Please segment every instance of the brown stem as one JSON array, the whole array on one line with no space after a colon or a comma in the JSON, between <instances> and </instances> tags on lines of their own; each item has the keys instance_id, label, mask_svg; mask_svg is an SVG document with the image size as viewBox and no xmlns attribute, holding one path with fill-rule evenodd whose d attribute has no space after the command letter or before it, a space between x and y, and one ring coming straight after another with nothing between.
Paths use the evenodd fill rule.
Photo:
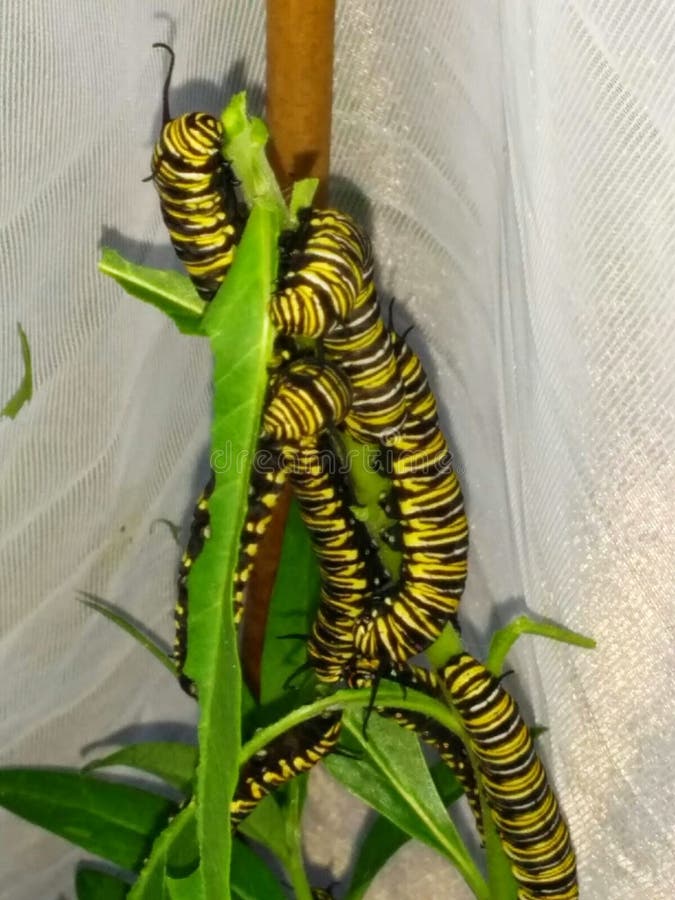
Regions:
<instances>
[{"instance_id":1,"label":"brown stem","mask_svg":"<svg viewBox=\"0 0 675 900\"><path fill-rule=\"evenodd\" d=\"M330 153L335 0L267 0L267 104L266 117L271 136L269 158L283 189L295 181L312 175L320 180L316 199L319 204L326 204ZM256 559L256 565L250 579L243 623L241 648L244 677L255 696L259 697L261 659L270 600L279 563L283 535L291 497L288 487L279 499L274 516L262 541Z\"/></svg>"}]
</instances>

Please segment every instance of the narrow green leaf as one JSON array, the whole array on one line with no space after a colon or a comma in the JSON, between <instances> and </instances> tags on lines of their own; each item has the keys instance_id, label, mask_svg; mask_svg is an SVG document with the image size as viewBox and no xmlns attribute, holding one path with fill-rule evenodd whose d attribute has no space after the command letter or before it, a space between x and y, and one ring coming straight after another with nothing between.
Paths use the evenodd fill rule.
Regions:
<instances>
[{"instance_id":1,"label":"narrow green leaf","mask_svg":"<svg viewBox=\"0 0 675 900\"><path fill-rule=\"evenodd\" d=\"M287 214L282 194L264 150L269 135L266 126L260 119L253 117L249 118L246 109L246 93L235 94L221 116L225 136L224 155L229 159L240 182L244 199L249 206L259 203L267 204L276 208L286 222Z\"/></svg>"},{"instance_id":2,"label":"narrow green leaf","mask_svg":"<svg viewBox=\"0 0 675 900\"><path fill-rule=\"evenodd\" d=\"M254 851L241 841L235 840L233 844L231 881L232 895L239 900L285 900L286 895L269 867Z\"/></svg>"},{"instance_id":3,"label":"narrow green leaf","mask_svg":"<svg viewBox=\"0 0 675 900\"><path fill-rule=\"evenodd\" d=\"M284 815L276 801L275 795L270 795L264 799L240 825L238 831L246 837L264 846L286 866L288 859L288 849L286 843L286 826Z\"/></svg>"},{"instance_id":4,"label":"narrow green leaf","mask_svg":"<svg viewBox=\"0 0 675 900\"><path fill-rule=\"evenodd\" d=\"M187 876L179 879L167 875L165 882L170 900L203 900L204 896L203 879L198 867Z\"/></svg>"},{"instance_id":5,"label":"narrow green leaf","mask_svg":"<svg viewBox=\"0 0 675 900\"><path fill-rule=\"evenodd\" d=\"M394 854L406 843L410 840L410 836L383 816L377 816L361 843L348 892L346 896L347 900L360 900L365 894L376 875ZM448 807L463 795L463 788L447 765L439 761L429 771L443 804Z\"/></svg>"},{"instance_id":6,"label":"narrow green leaf","mask_svg":"<svg viewBox=\"0 0 675 900\"><path fill-rule=\"evenodd\" d=\"M482 807L484 830L484 837L488 874L488 882L490 890L490 900L517 900L517 885L512 873L510 862L504 851L495 826L491 816L483 800Z\"/></svg>"},{"instance_id":7,"label":"narrow green leaf","mask_svg":"<svg viewBox=\"0 0 675 900\"><path fill-rule=\"evenodd\" d=\"M136 264L123 258L118 252L104 247L98 269L119 283L128 294L154 306L166 314L174 323L180 332L190 335L201 335L201 318L206 305L196 292L194 286L188 277L175 271L161 270Z\"/></svg>"},{"instance_id":8,"label":"narrow green leaf","mask_svg":"<svg viewBox=\"0 0 675 900\"><path fill-rule=\"evenodd\" d=\"M315 178L307 178L294 183L289 208L290 223L291 227L296 227L297 223L297 217L299 210L311 207L315 194L319 184L319 179Z\"/></svg>"},{"instance_id":9,"label":"narrow green leaf","mask_svg":"<svg viewBox=\"0 0 675 900\"><path fill-rule=\"evenodd\" d=\"M493 674L498 676L502 674L505 659L512 646L521 634L530 634L547 637L551 639L588 649L593 649L597 646L594 640L581 634L551 623L537 621L525 616L520 616L503 628L498 630L493 634L486 662L486 666Z\"/></svg>"},{"instance_id":10,"label":"narrow green leaf","mask_svg":"<svg viewBox=\"0 0 675 900\"><path fill-rule=\"evenodd\" d=\"M217 479L210 502L211 536L190 572L188 584L190 599L186 674L196 682L200 701L199 741L200 761L197 772L197 822L205 900L226 900L229 894L230 831L228 818L222 811L228 809L238 775L237 759L240 737L239 720L241 697L237 643L232 614L232 575L236 563L239 537L246 509L249 474L255 448L266 383L266 365L271 352L272 334L266 307L276 271L279 220L275 212L258 207L253 208L230 273L204 315L203 326L211 341L214 363L214 420L212 428L212 463Z\"/></svg>"},{"instance_id":11,"label":"narrow green leaf","mask_svg":"<svg viewBox=\"0 0 675 900\"><path fill-rule=\"evenodd\" d=\"M171 900L167 880L169 874L178 878L196 870L199 858L196 836L195 801L191 800L186 806L181 809L158 836L153 845L152 850L128 896L130 900ZM201 875L196 880L203 882Z\"/></svg>"},{"instance_id":12,"label":"narrow green leaf","mask_svg":"<svg viewBox=\"0 0 675 900\"><path fill-rule=\"evenodd\" d=\"M154 656L176 677L176 671L175 664L167 652L124 615L115 611L114 606L104 599L86 591L78 591L80 602L104 616L133 638Z\"/></svg>"},{"instance_id":13,"label":"narrow green leaf","mask_svg":"<svg viewBox=\"0 0 675 900\"><path fill-rule=\"evenodd\" d=\"M186 792L190 789L198 758L198 750L196 746L179 742L144 742L126 746L103 758L93 760L83 767L83 772L114 766L124 766L152 773L179 789Z\"/></svg>"},{"instance_id":14,"label":"narrow green leaf","mask_svg":"<svg viewBox=\"0 0 675 900\"><path fill-rule=\"evenodd\" d=\"M449 658L462 652L463 649L460 635L451 625L447 624L435 642L427 649L426 654L432 666L437 669L442 667Z\"/></svg>"},{"instance_id":15,"label":"narrow green leaf","mask_svg":"<svg viewBox=\"0 0 675 900\"><path fill-rule=\"evenodd\" d=\"M293 502L290 509L283 541L281 560L276 580L267 623L261 673L261 705L266 706L285 697L293 701L293 696L284 685L285 680L307 660L307 641L296 638L283 638L284 635L309 634L317 606L320 589L319 569L308 532L302 520L297 504Z\"/></svg>"},{"instance_id":16,"label":"narrow green leaf","mask_svg":"<svg viewBox=\"0 0 675 900\"><path fill-rule=\"evenodd\" d=\"M416 737L393 723L376 717L372 717L368 730L368 740L364 739L360 720L352 714L345 714L345 728L360 745L364 756L359 760L349 760L333 755L326 760L327 769L350 790L408 834L434 848L452 862L480 900L487 900L488 894L486 885L440 800L430 777Z\"/></svg>"},{"instance_id":17,"label":"narrow green leaf","mask_svg":"<svg viewBox=\"0 0 675 900\"><path fill-rule=\"evenodd\" d=\"M150 848L153 836L158 832L175 807L171 802L155 794L122 784L108 782L74 771L38 769L0 769L0 804L17 815L73 843L126 869L137 871Z\"/></svg>"},{"instance_id":18,"label":"narrow green leaf","mask_svg":"<svg viewBox=\"0 0 675 900\"><path fill-rule=\"evenodd\" d=\"M33 390L32 369L31 352L27 337L21 325L17 323L20 341L24 373L20 386L0 412L0 417L6 417L14 419L23 406L32 398Z\"/></svg>"},{"instance_id":19,"label":"narrow green leaf","mask_svg":"<svg viewBox=\"0 0 675 900\"><path fill-rule=\"evenodd\" d=\"M75 885L77 900L123 900L127 897L130 887L129 883L115 876L97 869L86 867L79 867L76 876Z\"/></svg>"},{"instance_id":20,"label":"narrow green leaf","mask_svg":"<svg viewBox=\"0 0 675 900\"><path fill-rule=\"evenodd\" d=\"M342 451L343 460L347 463L350 477L359 505L352 510L356 518L365 523L371 535L378 545L378 552L395 580L400 569L401 553L395 550L381 537L383 530L392 526L394 522L386 516L381 504L382 497L387 495L391 488L391 482L380 474L377 463L380 455L380 448L375 445L361 444L344 432L340 437L343 446Z\"/></svg>"}]
</instances>

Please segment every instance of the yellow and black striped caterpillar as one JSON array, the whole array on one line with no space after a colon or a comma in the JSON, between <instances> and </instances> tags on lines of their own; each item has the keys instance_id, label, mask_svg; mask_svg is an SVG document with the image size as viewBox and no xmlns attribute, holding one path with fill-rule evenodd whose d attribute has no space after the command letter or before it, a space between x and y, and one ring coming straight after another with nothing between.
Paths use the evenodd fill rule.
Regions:
<instances>
[{"instance_id":1,"label":"yellow and black striped caterpillar","mask_svg":"<svg viewBox=\"0 0 675 900\"><path fill-rule=\"evenodd\" d=\"M383 442L402 427L405 419L403 389L388 331L382 321L373 282L371 245L366 235L349 216L333 210L303 210L300 215L301 223L297 231L288 239L284 250L278 288L272 299L270 312L273 324L283 334L322 339L321 351L326 361L339 366L351 382L352 404L343 424L344 429L360 442Z\"/></svg>"},{"instance_id":2,"label":"yellow and black striped caterpillar","mask_svg":"<svg viewBox=\"0 0 675 900\"><path fill-rule=\"evenodd\" d=\"M175 628L173 655L180 685L185 692L192 696L196 696L196 687L193 681L184 674L184 667L187 655L187 646L188 610L189 598L187 580L193 565L209 536L210 518L208 502L215 486L215 476L213 471L194 509L188 543L181 560L177 581L178 597L174 612Z\"/></svg>"},{"instance_id":3,"label":"yellow and black striped caterpillar","mask_svg":"<svg viewBox=\"0 0 675 900\"><path fill-rule=\"evenodd\" d=\"M468 532L460 487L453 469L447 444L437 422L435 404L419 361L401 338L393 341L382 323L372 281L372 260L367 238L350 218L328 211L308 211L298 233L299 246L287 253L287 265L271 305L272 322L284 333L321 338L325 359L346 373L352 390L352 405L342 426L360 440L376 440L384 445L396 503L402 523L403 566L397 593L385 597L360 622L355 634L357 649L363 656L404 662L435 640L448 620L455 620L466 577Z\"/></svg>"},{"instance_id":4,"label":"yellow and black striped caterpillar","mask_svg":"<svg viewBox=\"0 0 675 900\"><path fill-rule=\"evenodd\" d=\"M401 664L424 649L437 638L447 621L455 622L467 575L468 527L460 485L453 469L450 451L438 424L435 404L421 362L402 338L395 338L394 343L408 408L402 431L391 439L384 451L386 470L392 481L393 510L399 518L402 549L402 563L397 591L385 597L357 624L355 642L358 650L364 657L386 659Z\"/></svg>"},{"instance_id":5,"label":"yellow and black striped caterpillar","mask_svg":"<svg viewBox=\"0 0 675 900\"><path fill-rule=\"evenodd\" d=\"M168 95L175 57L171 48L162 42L154 45L170 52L171 60L163 91L163 124L160 137L155 146L152 161L152 177L159 195L162 215L177 255L184 264L201 298L207 302L214 296L232 263L242 224L240 219L234 187L235 181L231 168L222 155L223 134L219 121L208 113L194 112L170 118Z\"/></svg>"},{"instance_id":6,"label":"yellow and black striped caterpillar","mask_svg":"<svg viewBox=\"0 0 675 900\"><path fill-rule=\"evenodd\" d=\"M271 520L277 502L287 480L288 473L278 449L270 441L260 438L257 445L249 483L247 511L241 535L238 562L234 577L234 615L235 625L240 622L243 614L248 583L254 566L261 540Z\"/></svg>"},{"instance_id":7,"label":"yellow and black striped caterpillar","mask_svg":"<svg viewBox=\"0 0 675 900\"><path fill-rule=\"evenodd\" d=\"M339 460L326 434L326 429L342 421L349 407L351 396L348 381L335 368L314 362L299 360L291 363L278 377L263 417L263 436L277 446L282 454L303 519L311 535L321 572L321 594L318 612L309 642L309 657L319 680L333 683L341 678L346 665L354 655L353 635L354 623L363 612L373 590L382 588L388 576L381 564L374 544L364 525L356 520L351 510L344 477L339 473Z\"/></svg>"},{"instance_id":8,"label":"yellow and black striped caterpillar","mask_svg":"<svg viewBox=\"0 0 675 900\"><path fill-rule=\"evenodd\" d=\"M518 900L575 900L578 896L576 861L568 830L542 764L535 751L531 735L514 701L497 679L480 663L468 654L461 654L451 659L439 674L444 683L448 695L461 718L480 768L486 799L519 887Z\"/></svg>"},{"instance_id":9,"label":"yellow and black striped caterpillar","mask_svg":"<svg viewBox=\"0 0 675 900\"><path fill-rule=\"evenodd\" d=\"M237 787L230 808L231 829L235 831L243 819L251 813L264 797L288 782L295 776L308 771L322 759L336 748L342 725L342 711L335 711L316 716L287 731L248 760L241 771Z\"/></svg>"}]
</instances>

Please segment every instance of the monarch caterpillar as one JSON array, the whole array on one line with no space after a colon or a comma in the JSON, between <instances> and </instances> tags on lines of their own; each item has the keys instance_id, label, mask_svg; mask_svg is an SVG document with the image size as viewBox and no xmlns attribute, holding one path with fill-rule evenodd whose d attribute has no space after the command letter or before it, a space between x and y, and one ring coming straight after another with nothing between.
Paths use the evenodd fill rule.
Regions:
<instances>
[{"instance_id":1,"label":"monarch caterpillar","mask_svg":"<svg viewBox=\"0 0 675 900\"><path fill-rule=\"evenodd\" d=\"M248 507L241 535L238 562L234 578L234 616L235 624L239 623L243 615L247 585L254 566L260 542L271 520L277 502L287 480L287 471L282 461L280 453L269 441L259 439L255 453L248 491Z\"/></svg>"},{"instance_id":2,"label":"monarch caterpillar","mask_svg":"<svg viewBox=\"0 0 675 900\"><path fill-rule=\"evenodd\" d=\"M168 94L175 60L174 51L165 43L155 43L152 47L161 47L170 53L170 63L163 89L163 124L159 139L155 145L152 162L152 178L159 194L161 211L174 248L203 300L209 301L219 288L232 262L242 223L240 219L234 187L235 181L231 168L222 155L223 134L219 121L208 113L194 112L170 118Z\"/></svg>"},{"instance_id":3,"label":"monarch caterpillar","mask_svg":"<svg viewBox=\"0 0 675 900\"><path fill-rule=\"evenodd\" d=\"M548 783L544 768L535 751L531 735L514 701L497 679L479 662L466 653L452 658L439 674L451 700L462 720L482 774L486 800L519 886L518 900L573 900L578 897L575 855L567 826L563 818L556 798Z\"/></svg>"},{"instance_id":4,"label":"monarch caterpillar","mask_svg":"<svg viewBox=\"0 0 675 900\"><path fill-rule=\"evenodd\" d=\"M332 711L309 719L284 733L248 760L240 773L238 784L230 808L230 816L232 831L236 829L244 818L249 815L265 796L285 784L297 775L308 771L337 746L342 725L342 711Z\"/></svg>"},{"instance_id":5,"label":"monarch caterpillar","mask_svg":"<svg viewBox=\"0 0 675 900\"><path fill-rule=\"evenodd\" d=\"M263 434L280 448L304 522L310 533L319 564L321 576L321 593L318 612L309 641L309 659L320 681L335 682L341 678L345 667L354 655L353 634L354 624L374 589L382 588L388 579L367 529L351 512L348 486L339 471L340 462L324 429L342 421L349 406L350 395L348 382L332 368L307 361L294 361L278 379L263 417Z\"/></svg>"},{"instance_id":6,"label":"monarch caterpillar","mask_svg":"<svg viewBox=\"0 0 675 900\"><path fill-rule=\"evenodd\" d=\"M372 276L372 253L369 240L350 217L335 210L309 210L300 210L298 230L283 235L281 246L279 284L271 302L270 313L273 325L281 334L315 338L322 337L339 323L344 322L356 305L357 299Z\"/></svg>"},{"instance_id":7,"label":"monarch caterpillar","mask_svg":"<svg viewBox=\"0 0 675 900\"><path fill-rule=\"evenodd\" d=\"M369 239L350 217L334 210L310 210L301 211L301 223L296 233L287 238L282 255L282 268L278 288L271 302L271 319L281 333L322 339L322 351L327 362L338 365L349 378L352 390L352 405L343 424L344 429L361 442L381 442L400 429L405 419L403 390L388 332L381 318L372 276L372 254Z\"/></svg>"},{"instance_id":8,"label":"monarch caterpillar","mask_svg":"<svg viewBox=\"0 0 675 900\"><path fill-rule=\"evenodd\" d=\"M342 677L355 652L353 637L355 621L367 609L374 591L382 590L391 578L382 564L376 547L364 523L357 519L350 508L350 496L346 480L337 472L339 462L328 438L324 436L318 443L318 456L322 466L314 471L296 472L293 477L293 485L305 523L310 532L319 563L321 576L321 594L316 617L308 643L309 658L318 680L325 682L336 682Z\"/></svg>"},{"instance_id":9,"label":"monarch caterpillar","mask_svg":"<svg viewBox=\"0 0 675 900\"><path fill-rule=\"evenodd\" d=\"M382 598L357 624L354 639L358 651L367 658L386 658L400 664L422 650L438 636L447 621L455 621L467 574L468 528L460 485L453 469L449 448L438 424L435 403L420 361L402 338L396 338L394 346L409 408L402 431L391 439L384 451L386 469L392 480L393 507L400 518L400 536L402 547L402 563L397 592Z\"/></svg>"},{"instance_id":10,"label":"monarch caterpillar","mask_svg":"<svg viewBox=\"0 0 675 900\"><path fill-rule=\"evenodd\" d=\"M173 654L180 685L190 696L196 697L196 684L185 675L183 671L187 655L187 630L189 598L187 584L187 579L193 565L209 536L210 518L208 501L215 487L215 476L213 470L194 509L188 543L181 560L177 581L178 597L174 612L175 632Z\"/></svg>"}]
</instances>

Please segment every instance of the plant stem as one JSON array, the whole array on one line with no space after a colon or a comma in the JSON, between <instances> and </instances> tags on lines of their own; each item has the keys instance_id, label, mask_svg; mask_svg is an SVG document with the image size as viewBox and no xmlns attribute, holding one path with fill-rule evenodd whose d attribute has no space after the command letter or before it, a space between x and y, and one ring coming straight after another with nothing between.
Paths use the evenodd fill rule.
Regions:
<instances>
[{"instance_id":1,"label":"plant stem","mask_svg":"<svg viewBox=\"0 0 675 900\"><path fill-rule=\"evenodd\" d=\"M303 800L305 791L297 778L289 785L289 804L286 816L286 840L288 851L286 862L289 877L297 900L312 900L312 893L305 869L302 848L301 823Z\"/></svg>"}]
</instances>

